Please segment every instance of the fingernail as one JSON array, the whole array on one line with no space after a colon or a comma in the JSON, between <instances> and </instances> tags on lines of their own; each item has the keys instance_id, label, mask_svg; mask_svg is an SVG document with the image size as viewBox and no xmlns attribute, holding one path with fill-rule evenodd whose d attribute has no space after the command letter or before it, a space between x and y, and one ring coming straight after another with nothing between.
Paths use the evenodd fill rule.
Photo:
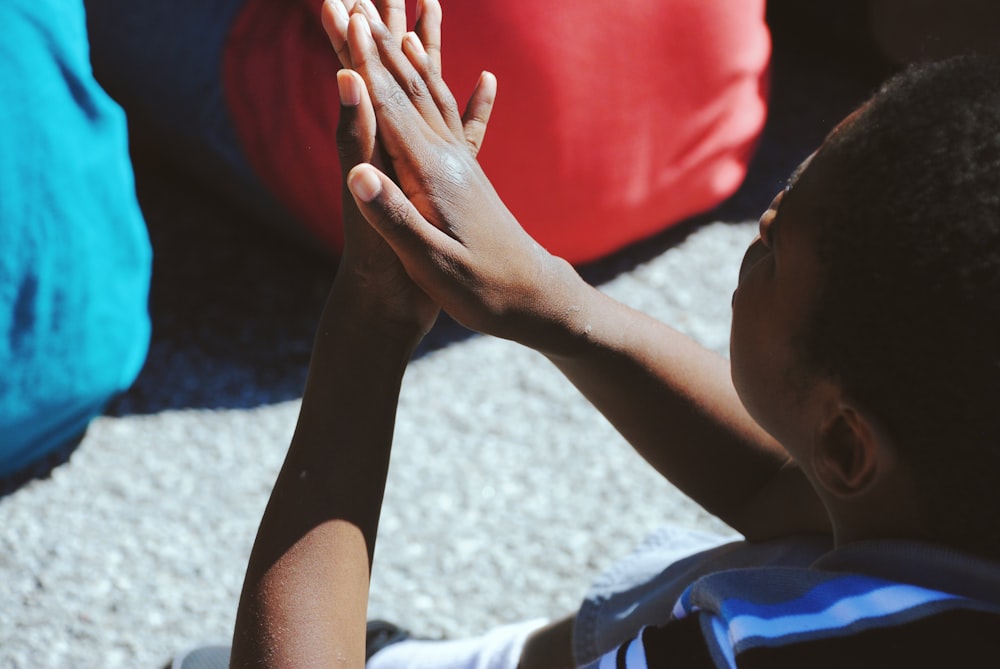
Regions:
<instances>
[{"instance_id":1,"label":"fingernail","mask_svg":"<svg viewBox=\"0 0 1000 669\"><path fill-rule=\"evenodd\" d=\"M426 52L418 36L413 32L408 32L404 37L410 45L418 54L422 55L426 55Z\"/></svg>"},{"instance_id":2,"label":"fingernail","mask_svg":"<svg viewBox=\"0 0 1000 669\"><path fill-rule=\"evenodd\" d=\"M337 72L337 81L341 104L346 107L356 107L360 102L361 92L356 78L347 70L341 70Z\"/></svg>"},{"instance_id":3,"label":"fingernail","mask_svg":"<svg viewBox=\"0 0 1000 669\"><path fill-rule=\"evenodd\" d=\"M367 167L355 168L350 174L348 180L348 186L353 194L366 203L371 202L381 191L381 183L373 168Z\"/></svg>"}]
</instances>

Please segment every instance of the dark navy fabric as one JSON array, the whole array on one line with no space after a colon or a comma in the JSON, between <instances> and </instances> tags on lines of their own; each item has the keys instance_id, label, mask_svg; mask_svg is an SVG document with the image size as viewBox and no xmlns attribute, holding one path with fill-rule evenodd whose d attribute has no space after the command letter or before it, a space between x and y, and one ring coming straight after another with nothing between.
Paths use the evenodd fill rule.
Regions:
<instances>
[{"instance_id":1,"label":"dark navy fabric","mask_svg":"<svg viewBox=\"0 0 1000 669\"><path fill-rule=\"evenodd\" d=\"M248 162L235 129L233 112L226 98L223 61L233 24L247 0L85 0L94 74L101 85L125 109L131 126L176 164L259 221L268 223L291 235L301 235L301 226L264 186Z\"/></svg>"}]
</instances>

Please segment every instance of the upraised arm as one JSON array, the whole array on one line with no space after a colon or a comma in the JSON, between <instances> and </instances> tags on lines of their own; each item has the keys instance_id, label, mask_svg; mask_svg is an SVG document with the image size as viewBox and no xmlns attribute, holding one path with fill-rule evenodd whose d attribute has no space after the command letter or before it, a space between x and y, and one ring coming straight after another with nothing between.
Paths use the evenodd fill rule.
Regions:
<instances>
[{"instance_id":1,"label":"upraised arm","mask_svg":"<svg viewBox=\"0 0 1000 669\"><path fill-rule=\"evenodd\" d=\"M359 217L346 217L345 222L345 251L318 329L302 404L293 439L260 525L247 570L234 633L231 667L363 667L365 660L365 626L370 568L386 477L400 382L413 349L437 317L438 307L413 284L386 243ZM338 139L344 173L359 162L373 160L375 115L362 80L356 73L344 70L337 74L342 103Z\"/></svg>"},{"instance_id":2,"label":"upraised arm","mask_svg":"<svg viewBox=\"0 0 1000 669\"><path fill-rule=\"evenodd\" d=\"M358 230L350 245L368 241L368 259L356 261L345 255L319 326L298 422L291 444L259 528L246 575L235 628L231 667L364 666L365 626L369 572L388 463L399 385L411 352L438 311L402 274L382 281L393 258L376 259L377 241L363 239L370 231ZM365 92L359 82L350 82L355 75L344 72L347 101ZM357 105L346 104L342 110L342 124L350 124Z\"/></svg>"},{"instance_id":3,"label":"upraised arm","mask_svg":"<svg viewBox=\"0 0 1000 669\"><path fill-rule=\"evenodd\" d=\"M653 466L698 502L752 539L803 531L828 531L827 517L815 493L781 447L750 418L734 392L727 361L674 330L615 301L587 285L568 264L544 251L524 232L502 202L455 130L458 116L446 88L433 64L410 37L404 43L405 56L394 49L390 30L369 13L351 19L340 36L349 50L353 66L364 79L374 101L380 138L400 186L369 165L358 165L347 179L364 217L390 244L411 278L452 316L472 329L518 341L546 354Z\"/></svg>"}]
</instances>

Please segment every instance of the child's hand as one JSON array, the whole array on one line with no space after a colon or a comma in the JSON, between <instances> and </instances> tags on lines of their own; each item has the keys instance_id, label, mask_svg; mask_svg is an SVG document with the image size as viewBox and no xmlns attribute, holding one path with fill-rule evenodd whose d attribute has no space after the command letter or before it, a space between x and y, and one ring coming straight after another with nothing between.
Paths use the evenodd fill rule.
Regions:
<instances>
[{"instance_id":1,"label":"child's hand","mask_svg":"<svg viewBox=\"0 0 1000 669\"><path fill-rule=\"evenodd\" d=\"M414 323L422 335L433 325L438 309L409 278L396 256L382 238L365 221L346 185L342 190L345 248L341 261L341 273L353 279L364 293L369 306L382 308L380 315L391 322L406 325ZM337 73L342 103L338 131L338 145L342 174L346 177L352 167L360 163L370 163L382 169L383 163L376 139L375 119L367 89L358 75L345 69ZM382 22L388 31L387 40L396 51L400 50L405 30L405 3L401 0L378 0L379 7L353 0L334 0L324 5L322 18L344 68L350 68L353 64L345 38L349 13L365 13ZM427 54L436 68L440 63L440 36L441 10L437 3L425 8L422 1L417 7L421 10L416 29L418 40L431 46ZM474 96L470 108L470 120L462 129L463 136L473 151L478 150L484 136L493 98L492 89Z\"/></svg>"},{"instance_id":2,"label":"child's hand","mask_svg":"<svg viewBox=\"0 0 1000 669\"><path fill-rule=\"evenodd\" d=\"M432 326L440 310L409 277L392 249L366 222L359 211L344 181L342 188L345 245L337 275L338 284L347 286L359 296L358 305L366 316L379 319L386 327L397 330L402 337L423 336ZM341 102L337 141L342 174L346 176L353 167L361 163L380 164L375 137L375 115L364 82L357 73L344 69L337 73Z\"/></svg>"},{"instance_id":3,"label":"child's hand","mask_svg":"<svg viewBox=\"0 0 1000 669\"><path fill-rule=\"evenodd\" d=\"M496 80L484 73L464 115L460 116L450 91L440 78L435 48L428 52L421 44L426 40L436 45L437 34L426 31L423 40L412 34L403 37L401 54L396 37L366 0L360 0L361 11L352 15L348 23L324 21L333 43L364 79L374 103L380 141L402 190L383 173L369 165L359 165L348 175L348 184L367 220L390 244L414 281L452 316L470 328L514 339L536 348L549 349L550 325L563 325L573 315L572 287L581 283L568 264L548 254L525 233L497 195L474 159L479 139L492 103ZM424 0L422 17L441 15L437 0Z\"/></svg>"},{"instance_id":4,"label":"child's hand","mask_svg":"<svg viewBox=\"0 0 1000 669\"><path fill-rule=\"evenodd\" d=\"M342 185L342 205L345 248L341 258L338 276L341 281L350 280L354 289L361 292L362 301L369 310L377 309L379 315L392 327L413 326L421 336L431 328L439 310L409 278L389 246L365 221L344 181ZM356 164L367 163L382 166L375 138L375 117L364 81L355 73L345 69L337 73L341 102L337 138L341 172L345 177ZM403 0L379 0L379 10L397 46L405 31L405 4ZM335 0L335 4L324 7L322 21L334 23L346 22L348 15L356 9L356 0ZM350 54L343 43L333 42L344 68L351 67Z\"/></svg>"}]
</instances>

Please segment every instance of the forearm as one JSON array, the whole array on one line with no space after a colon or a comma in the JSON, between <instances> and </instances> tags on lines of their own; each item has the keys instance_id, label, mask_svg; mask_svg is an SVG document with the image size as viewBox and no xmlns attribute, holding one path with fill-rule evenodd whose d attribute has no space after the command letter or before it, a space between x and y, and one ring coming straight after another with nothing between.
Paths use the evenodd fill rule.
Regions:
<instances>
[{"instance_id":1,"label":"forearm","mask_svg":"<svg viewBox=\"0 0 1000 669\"><path fill-rule=\"evenodd\" d=\"M546 355L652 466L698 503L752 539L798 531L824 531L827 517L815 493L797 468L791 467L789 455L747 414L734 389L727 360L666 325L616 301L581 281L565 277L553 291L564 304L560 337L551 335ZM556 313L550 306L542 312Z\"/></svg>"},{"instance_id":2,"label":"forearm","mask_svg":"<svg viewBox=\"0 0 1000 669\"><path fill-rule=\"evenodd\" d=\"M331 18L327 26L333 42L349 48L351 63L378 104L376 114L380 136L400 184L366 164L355 167L348 182L366 220L392 248L409 275L434 302L468 328L516 341L547 354L654 466L695 499L750 536L813 528L823 510L797 470L786 466L788 456L745 412L732 387L727 362L672 330L617 303L586 285L567 263L549 255L524 232L471 155L466 140L454 132L458 117L453 105L429 106L426 101L451 97L439 76L416 51L410 60L399 53L391 33L377 21L369 25L357 15L347 23ZM755 510L779 508L787 502L798 516L769 517Z\"/></svg>"},{"instance_id":3,"label":"forearm","mask_svg":"<svg viewBox=\"0 0 1000 669\"><path fill-rule=\"evenodd\" d=\"M334 288L320 324L296 431L260 526L247 571L235 629L232 667L287 667L341 665L362 667L369 573L388 464L398 393L403 373L420 333L374 328L366 315L368 308L338 283Z\"/></svg>"}]
</instances>

